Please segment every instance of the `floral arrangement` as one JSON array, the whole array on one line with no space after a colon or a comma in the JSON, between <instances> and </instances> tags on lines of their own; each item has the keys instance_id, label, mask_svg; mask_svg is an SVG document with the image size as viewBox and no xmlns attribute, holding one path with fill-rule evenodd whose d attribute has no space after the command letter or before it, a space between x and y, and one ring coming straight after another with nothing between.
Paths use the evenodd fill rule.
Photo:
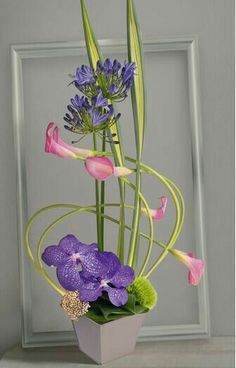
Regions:
<instances>
[{"instance_id":1,"label":"floral arrangement","mask_svg":"<svg viewBox=\"0 0 236 368\"><path fill-rule=\"evenodd\" d=\"M61 140L58 127L54 122L49 123L46 132L45 152L52 154L60 158L82 161L87 172L95 181L95 190L96 204L85 207L75 204L54 204L40 210L33 215L27 226L25 240L29 256L35 267L52 287L63 297L61 305L71 319L77 319L83 315L101 324L126 316L146 312L153 308L157 301L157 293L148 278L169 253L189 268L188 279L190 284L197 285L201 278L205 262L173 247L180 233L184 219L184 203L181 193L176 184L141 161L143 149L145 126L145 99L141 44L139 30L133 0L127 0L127 28L128 62L121 62L117 60L104 59L97 42L90 23L84 1L81 0L81 6L87 51L90 65L83 65L77 68L70 84L77 89L77 94L71 99L64 117L66 124L64 128L78 137L70 145ZM155 239L153 233L154 223L163 220L167 205L167 195L161 196L160 207L151 210L141 190L141 175L150 175L162 182L174 203L176 212L176 219L169 239L165 244ZM84 244L72 234L64 235L58 244L49 245L42 251L42 245L47 235L53 227L67 218L82 212L87 212L96 216L97 230L97 241L91 244ZM136 158L125 156L121 136L121 114L116 112L119 103L125 100L131 92L136 153ZM29 233L32 224L39 215L54 208L66 208L70 211L54 221L43 231L37 246L37 257L33 256L29 240ZM117 254L104 249L104 224L105 220L115 223L119 228ZM107 203L105 199L105 183L111 176L116 177L120 199L119 203ZM141 268L138 270L139 246L143 239L148 240L148 247ZM147 270L154 245L162 248L161 254ZM134 204L126 204L125 191L127 185L134 193ZM148 217L149 233L140 232L141 216ZM55 283L45 269L45 265L56 268L56 274L59 284ZM118 207L120 212L118 219L106 214L107 207ZM87 136L92 137L93 148L80 148L81 142ZM128 225L125 220L126 210L133 210L132 225ZM130 245L125 244L124 231L130 231ZM128 260L124 259L127 252Z\"/></svg>"}]
</instances>

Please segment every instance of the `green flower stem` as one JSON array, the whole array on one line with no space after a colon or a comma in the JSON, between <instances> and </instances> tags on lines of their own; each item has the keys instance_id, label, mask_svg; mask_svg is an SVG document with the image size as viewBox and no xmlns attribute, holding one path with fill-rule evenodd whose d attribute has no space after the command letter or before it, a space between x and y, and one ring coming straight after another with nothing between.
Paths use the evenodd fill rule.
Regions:
<instances>
[{"instance_id":1,"label":"green flower stem","mask_svg":"<svg viewBox=\"0 0 236 368\"><path fill-rule=\"evenodd\" d=\"M118 239L117 254L122 264L124 263L124 247L125 223L125 185L123 181L119 179L119 183L120 201L120 217L119 226Z\"/></svg>"},{"instance_id":2,"label":"green flower stem","mask_svg":"<svg viewBox=\"0 0 236 368\"><path fill-rule=\"evenodd\" d=\"M136 151L136 186L134 202L135 209L133 214L132 229L130 241L128 263L131 266L136 270L139 250L139 236L140 214L140 200L138 195L138 191L141 191L141 183L140 164L143 148L145 127L146 123L145 94L145 88L143 66L142 45L141 38L134 2L131 0L127 0L127 36L128 58L129 62L135 62L136 68L136 74L133 79L133 83L131 89L131 96L133 116Z\"/></svg>"},{"instance_id":3,"label":"green flower stem","mask_svg":"<svg viewBox=\"0 0 236 368\"><path fill-rule=\"evenodd\" d=\"M74 210L60 217L56 220L51 223L43 232L39 240L37 247L37 257L40 267L44 267L41 260L42 246L44 240L46 236L52 228L53 227L57 224L61 222L68 217L72 216L78 212L85 211L96 206L96 213L97 211L97 205L98 204L85 207L81 207L77 205L67 204L63 205L57 204L58 205L54 205L46 207L37 212L33 217L33 219L34 219L43 212L48 210L52 208L74 208ZM149 207L148 206L146 201L142 194L140 192L140 198L142 201L147 211L149 219L150 228L149 247L149 251L151 251L151 249L153 242L153 225ZM120 206L120 204L109 204L105 205L102 205L107 207L116 206ZM128 181L129 180L124 179L128 185L132 187L133 189L134 185ZM28 251L30 257L32 261L31 257L32 253ZM32 224L32 222L30 219L30 224ZM99 205L99 211L100 209L101 205L100 207ZM102 216L105 217L105 215Z\"/></svg>"},{"instance_id":4,"label":"green flower stem","mask_svg":"<svg viewBox=\"0 0 236 368\"><path fill-rule=\"evenodd\" d=\"M99 188L99 184L98 180L95 179L95 193L96 203L97 213L96 217L97 225L97 235L98 249L101 251L103 251L103 246L101 232L102 232L101 225L101 214L100 209ZM97 145L96 136L94 132L93 134L93 138L94 150L97 150Z\"/></svg>"},{"instance_id":5,"label":"green flower stem","mask_svg":"<svg viewBox=\"0 0 236 368\"><path fill-rule=\"evenodd\" d=\"M25 238L26 249L31 260L36 269L54 289L61 295L65 295L65 290L56 284L51 278L48 274L43 267L43 264L41 258L42 249L42 245L46 236L50 232L53 227L66 219L80 212L86 211L94 213L96 216L97 210L93 211L89 208L96 208L98 205L94 205L86 207L81 207L77 205L69 204L53 204L55 205L48 206L41 209L34 214L29 221L26 229ZM29 232L32 224L37 217L44 212L56 208L73 208L75 209L69 212L55 220L50 224L49 224L40 237L39 241L37 245L37 258L38 262L36 262L32 253L29 240ZM120 204L109 204L109 206L120 206ZM103 214L104 217L109 217L107 216ZM116 222L119 224L119 221Z\"/></svg>"},{"instance_id":6,"label":"green flower stem","mask_svg":"<svg viewBox=\"0 0 236 368\"><path fill-rule=\"evenodd\" d=\"M179 224L180 226L183 222L183 214L181 214L181 208L179 204L178 198L175 193L171 186L166 179L166 178L159 174L154 170L146 165L142 163L140 163L141 168L147 173L153 175L159 179L166 187L170 193L174 202L176 210L176 219L174 228L171 234L171 236L167 244L166 248L161 254L151 267L145 276L145 277L149 277L150 275L153 271L167 255L169 250L174 243L177 238L178 234L181 229L179 231ZM147 264L150 258L150 255L145 257L145 259L142 267L140 273L142 275ZM137 161L134 159L129 157L125 157L127 161L135 163Z\"/></svg>"},{"instance_id":7,"label":"green flower stem","mask_svg":"<svg viewBox=\"0 0 236 368\"><path fill-rule=\"evenodd\" d=\"M74 208L75 208L74 210L67 213L61 216L48 225L43 232L39 239L37 246L37 260L41 268L43 268L43 265L41 257L42 251L42 247L44 239L54 226L65 220L69 217L73 216L73 215L84 211L83 207L77 206L75 204ZM95 204L97 210L97 203L96 205ZM73 208L73 207L69 206L72 208Z\"/></svg>"},{"instance_id":8,"label":"green flower stem","mask_svg":"<svg viewBox=\"0 0 236 368\"><path fill-rule=\"evenodd\" d=\"M101 243L104 250L104 218L102 215L104 215L105 205L104 207L105 201L105 181L102 181L101 184L101 208L100 206L101 211ZM106 147L106 132L104 129L103 134L102 147L102 151L105 151Z\"/></svg>"},{"instance_id":9,"label":"green flower stem","mask_svg":"<svg viewBox=\"0 0 236 368\"><path fill-rule=\"evenodd\" d=\"M179 226L178 233L177 232L176 237L175 241L176 241L182 229L183 223L184 223L185 211L185 206L182 194L176 184L168 178L166 177L164 177L168 182L176 191L179 197L181 208L181 218Z\"/></svg>"},{"instance_id":10,"label":"green flower stem","mask_svg":"<svg viewBox=\"0 0 236 368\"><path fill-rule=\"evenodd\" d=\"M81 207L77 205L69 204L53 204L55 205L48 206L41 209L34 214L29 221L26 229L25 238L26 248L29 256L31 260L36 268L40 273L53 288L62 295L66 292L54 282L43 268L43 265L41 260L42 246L44 240L47 235L55 225L63 221L67 218L79 212L88 211L92 208L96 208L95 214L97 214L97 205L98 204L86 207ZM35 260L33 256L30 248L29 237L29 233L31 226L33 222L38 216L44 212L56 208L73 208L74 210L60 217L49 225L47 227L43 232L41 236L37 245L37 256L38 264ZM140 195L146 209L149 212L149 216L151 219L149 207L147 205L145 200L141 194ZM150 232L149 243L152 244L153 238L153 234L154 233ZM120 206L120 204L108 204L105 206ZM127 180L127 184L133 188L135 186ZM108 216L102 215L106 218Z\"/></svg>"},{"instance_id":11,"label":"green flower stem","mask_svg":"<svg viewBox=\"0 0 236 368\"><path fill-rule=\"evenodd\" d=\"M81 6L83 25L88 57L92 68L96 70L97 61L99 60L103 61L104 59L92 27L88 14L84 0L81 0ZM118 179L119 184L120 200L120 220L117 251L119 257L122 263L124 260L124 212L125 190L123 183ZM115 162L116 166L123 166L123 155L122 151L121 144L117 145L111 143L111 148ZM113 133L117 140L121 142L119 123L119 121L108 129L110 137ZM103 223L98 224L98 218L97 220L97 226ZM100 213L98 217L102 216ZM109 140L112 142L112 138ZM105 186L104 188L104 194L105 192ZM101 195L102 198L102 192Z\"/></svg>"},{"instance_id":12,"label":"green flower stem","mask_svg":"<svg viewBox=\"0 0 236 368\"><path fill-rule=\"evenodd\" d=\"M124 235L125 213L125 209L124 205L125 201L125 184L119 177L118 180L119 189L120 201L120 221L119 226L118 237L117 254L122 264L123 262L124 264ZM115 145L111 142L111 147L113 154L114 160L116 165L121 166L123 166L123 156L122 149L120 146L120 155L118 155L116 149ZM108 130L108 134L110 142L114 141L110 130ZM119 139L120 139L119 125L118 127L117 125L117 132L118 136L115 137Z\"/></svg>"},{"instance_id":13,"label":"green flower stem","mask_svg":"<svg viewBox=\"0 0 236 368\"><path fill-rule=\"evenodd\" d=\"M175 189L179 197L181 205L180 211L181 213L181 217L180 219L177 213L177 220L170 239L166 245L159 241L153 240L153 225L150 210L145 199L141 193L139 193L139 199L143 202L148 214L150 226L150 236L149 236L141 232L138 234L149 241L149 245L147 254L142 268L140 272L142 273L150 257L152 245L154 243L164 248L161 260L163 260L175 242L181 230L184 218L184 204L182 196L176 185L169 179L162 176L146 165L140 163L140 165L146 173L152 174L162 181L173 197L173 192L174 194L174 203L177 199L177 203L176 207L178 207L178 200L171 186ZM97 204L89 207L81 207L76 205L60 204L57 204L48 206L36 212L29 221L26 230L25 239L26 247L29 257L38 271L54 289L62 295L66 292L53 281L42 267L41 256L41 248L45 237L51 228L50 224L45 231L43 236L40 237L38 251L37 249L38 264L35 260L31 251L29 241L29 230L35 218L45 211L55 208L73 208L74 210L53 222L53 226L62 221L67 217L71 216L79 212L86 211L97 214ZM134 190L136 189L135 185L125 178L121 178L121 180L130 186ZM160 263L159 258L144 277L148 277L155 268L157 263ZM119 224L119 221L107 215L103 215L104 218ZM110 206L115 206L119 208L120 204L104 204L105 207ZM124 207L134 209L134 206L124 204ZM133 229L124 223L124 227L130 231ZM135 163L134 159L127 157L127 161ZM92 210L91 207L96 209L96 211ZM101 207L99 204L99 211Z\"/></svg>"},{"instance_id":14,"label":"green flower stem","mask_svg":"<svg viewBox=\"0 0 236 368\"><path fill-rule=\"evenodd\" d=\"M26 248L29 256L32 262L36 268L40 273L46 280L59 294L64 295L65 291L54 282L49 276L43 268L41 257L42 245L44 240L46 236L52 228L57 224L63 221L64 219L74 215L80 212L86 211L92 213L96 215L97 210L93 210L90 208L96 208L96 205L92 205L87 207L81 207L77 205L69 204L53 204L55 205L48 206L38 211L33 215L28 223L26 230L25 237ZM33 256L30 248L29 239L29 233L31 226L33 222L38 216L44 212L56 208L73 208L74 210L60 217L48 226L44 231L39 240L37 250L37 254L38 264L35 260ZM119 225L119 221L110 216L103 214L104 218L115 223ZM103 206L107 207L118 207L121 205L118 203L111 203ZM163 248L167 248L165 244L159 241L153 240L153 242ZM151 240L149 236L141 232L140 231L139 235L146 239ZM124 204L126 208L134 209L134 206ZM125 228L131 231L131 227L125 224Z\"/></svg>"},{"instance_id":15,"label":"green flower stem","mask_svg":"<svg viewBox=\"0 0 236 368\"><path fill-rule=\"evenodd\" d=\"M29 257L36 269L45 279L60 295L64 295L65 293L64 289L63 289L54 282L49 276L46 272L35 260L33 255L31 251L29 239L29 232L32 224L37 217L43 212L47 209L48 210L52 208L56 208L59 206L55 205L51 205L53 206L49 206L38 211L32 216L27 225L25 235L25 243L27 252Z\"/></svg>"},{"instance_id":16,"label":"green flower stem","mask_svg":"<svg viewBox=\"0 0 236 368\"><path fill-rule=\"evenodd\" d=\"M153 222L149 206L148 206L147 202L141 192L138 190L137 189L135 185L132 183L126 178L122 178L122 180L136 192L137 191L138 197L138 201L142 201L147 211L148 219L149 220L150 234L149 244L146 256L144 260L143 265L139 274L140 275L142 274L150 258L153 245Z\"/></svg>"},{"instance_id":17,"label":"green flower stem","mask_svg":"<svg viewBox=\"0 0 236 368\"><path fill-rule=\"evenodd\" d=\"M168 249L170 249L174 244L181 230L184 219L184 204L182 196L179 190L175 184L171 181L163 176L159 174L154 170L148 166L140 162L140 166L144 171L146 173L153 175L162 182L170 193L174 202L176 210L176 219L174 228L171 235L170 239L167 244L167 249L163 251L163 252L158 259L147 273L146 277L150 275L150 274L160 263L166 257L168 253ZM178 198L175 193L171 186L172 184L179 194L180 199L182 204L182 209L179 204ZM128 161L133 163L137 165L137 160L134 159L128 156L124 157ZM143 264L147 265L150 257L150 252L147 260L146 257ZM109 156L111 154L103 152L104 154ZM142 266L141 270L143 273L144 267Z\"/></svg>"},{"instance_id":18,"label":"green flower stem","mask_svg":"<svg viewBox=\"0 0 236 368\"><path fill-rule=\"evenodd\" d=\"M177 239L181 231L184 220L184 217L185 211L183 198L181 193L177 186L169 179L167 178L165 178L175 189L179 197L180 203L180 207L181 215L179 223L178 228L175 234L170 237L172 238L168 241L164 250L158 258L153 264L148 271L145 276L147 279L156 268L164 259L171 250Z\"/></svg>"},{"instance_id":19,"label":"green flower stem","mask_svg":"<svg viewBox=\"0 0 236 368\"><path fill-rule=\"evenodd\" d=\"M141 188L140 167L140 163L141 162L137 161L137 164L136 169L137 167L136 178L135 192L134 207L135 207L133 216L132 229L130 243L129 248L128 265L132 267L133 267L136 260L137 241L139 228L140 208L140 204L139 195Z\"/></svg>"}]
</instances>

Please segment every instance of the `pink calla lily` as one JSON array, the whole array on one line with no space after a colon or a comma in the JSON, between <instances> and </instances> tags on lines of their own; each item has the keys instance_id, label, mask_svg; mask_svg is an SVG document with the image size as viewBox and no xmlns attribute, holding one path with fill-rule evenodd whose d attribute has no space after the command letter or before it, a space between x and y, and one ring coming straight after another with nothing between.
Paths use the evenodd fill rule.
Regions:
<instances>
[{"instance_id":1,"label":"pink calla lily","mask_svg":"<svg viewBox=\"0 0 236 368\"><path fill-rule=\"evenodd\" d=\"M167 204L167 198L166 196L162 196L161 199L161 206L159 208L155 209L150 209L150 214L151 212L152 219L157 221L161 220L164 216ZM146 208L142 208L141 210L144 215L148 215Z\"/></svg>"},{"instance_id":2,"label":"pink calla lily","mask_svg":"<svg viewBox=\"0 0 236 368\"><path fill-rule=\"evenodd\" d=\"M125 167L115 167L110 159L106 157L102 156L97 156L95 157L88 157L85 161L85 167L88 173L93 177L98 180L106 180L108 177L113 176L117 177L129 175L133 171Z\"/></svg>"},{"instance_id":3,"label":"pink calla lily","mask_svg":"<svg viewBox=\"0 0 236 368\"><path fill-rule=\"evenodd\" d=\"M177 250L172 249L171 252L174 256L188 267L189 271L188 275L188 279L189 283L195 286L199 284L200 281L204 271L205 261L202 259L197 259L193 257L192 253L187 253Z\"/></svg>"},{"instance_id":4,"label":"pink calla lily","mask_svg":"<svg viewBox=\"0 0 236 368\"><path fill-rule=\"evenodd\" d=\"M93 152L92 150L82 149L69 145L62 141L59 137L59 129L54 122L50 122L48 125L46 132L45 152L54 154L55 155L61 158L78 159L82 159L93 156Z\"/></svg>"}]
</instances>

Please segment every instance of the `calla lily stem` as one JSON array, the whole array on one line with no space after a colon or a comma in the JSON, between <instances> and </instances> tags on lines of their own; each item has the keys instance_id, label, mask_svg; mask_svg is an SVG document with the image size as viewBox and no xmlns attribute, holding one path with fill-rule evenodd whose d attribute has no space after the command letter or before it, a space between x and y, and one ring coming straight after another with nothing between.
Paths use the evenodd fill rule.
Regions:
<instances>
[{"instance_id":1,"label":"calla lily stem","mask_svg":"<svg viewBox=\"0 0 236 368\"><path fill-rule=\"evenodd\" d=\"M100 206L99 193L99 183L97 179L95 179L95 193L96 203L97 213L96 217L97 223L97 233L98 249L101 251L103 251L103 244L102 237L103 239L102 233L103 231L101 227L102 224L101 219L101 214L99 204ZM93 137L94 150L97 150L97 147L96 136L94 132Z\"/></svg>"},{"instance_id":2,"label":"calla lily stem","mask_svg":"<svg viewBox=\"0 0 236 368\"><path fill-rule=\"evenodd\" d=\"M64 290L54 282L43 268L41 260L41 250L44 239L52 227L64 220L64 219L73 215L79 212L86 211L94 213L100 212L102 217L119 224L119 221L112 218L97 210L103 207L115 206L119 207L121 204L103 204L102 206L96 203L96 205L85 207L81 207L77 205L65 204L57 204L46 207L38 211L33 215L28 223L26 230L25 237L26 248L29 256L36 268L51 286L63 296ZM181 193L176 185L169 179L159 174L154 170L142 163L140 165L144 170L144 171L157 177L166 186L174 201L177 213L175 225L170 238L166 245L153 239L153 225L149 207L141 192L139 192L139 198L143 203L147 211L150 227L150 234L149 236L139 231L139 235L150 241L145 259L140 271L139 275L143 274L146 266L150 258L153 243L160 245L164 250L145 275L148 278L153 271L167 255L173 246L181 230L184 219L184 202ZM53 208L73 208L74 210L62 216L47 227L44 231L39 240L37 251L37 258L38 262L36 262L30 248L29 239L29 231L34 220L42 213ZM135 185L126 178L121 179L134 190L136 189ZM135 163L135 159L126 156L127 161ZM124 207L134 209L134 206L124 204ZM131 228L127 225L125 223L123 227L131 231ZM175 193L174 189L177 192L178 198ZM95 206L96 211L92 210ZM180 199L180 205L178 204Z\"/></svg>"}]
</instances>

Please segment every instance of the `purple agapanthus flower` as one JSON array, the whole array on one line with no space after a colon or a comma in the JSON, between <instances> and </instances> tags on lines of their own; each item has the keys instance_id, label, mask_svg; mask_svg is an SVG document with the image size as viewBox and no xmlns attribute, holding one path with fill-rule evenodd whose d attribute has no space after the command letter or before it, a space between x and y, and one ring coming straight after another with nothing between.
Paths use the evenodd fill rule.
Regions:
<instances>
[{"instance_id":1,"label":"purple agapanthus flower","mask_svg":"<svg viewBox=\"0 0 236 368\"><path fill-rule=\"evenodd\" d=\"M96 97L101 89L104 98L109 99L116 102L123 101L127 97L129 89L131 88L132 83L135 72L136 66L134 62L127 63L126 61L122 67L121 63L116 59L112 62L108 57L103 63L99 60L97 63L95 71L90 67L86 65L82 65L81 68L77 68L75 75L74 74L72 83L86 96L90 98L96 98Z\"/></svg>"},{"instance_id":2,"label":"purple agapanthus flower","mask_svg":"<svg viewBox=\"0 0 236 368\"><path fill-rule=\"evenodd\" d=\"M117 307L126 304L128 298L128 294L126 288L134 280L135 276L133 269L130 267L125 265L121 265L117 256L111 252L94 252L89 254L84 263L81 274L81 279L84 281L79 290L81 301L95 301L101 296L104 291L107 292L110 302Z\"/></svg>"},{"instance_id":3,"label":"purple agapanthus flower","mask_svg":"<svg viewBox=\"0 0 236 368\"><path fill-rule=\"evenodd\" d=\"M64 119L70 126L70 127L66 125L65 128L74 132L85 135L96 131L97 132L101 129L105 129L109 127L116 122L120 118L120 114L115 115L113 107L111 104L108 104L108 100L104 97L100 88L97 88L98 91L96 96L90 99L84 96L76 96L70 100L71 103L67 107L69 113L65 113Z\"/></svg>"},{"instance_id":4,"label":"purple agapanthus flower","mask_svg":"<svg viewBox=\"0 0 236 368\"><path fill-rule=\"evenodd\" d=\"M119 102L124 100L127 96L128 92L131 87L136 67L135 63L132 62L130 63L125 62L124 66L122 67L120 62L116 59L112 62L108 57L103 64L101 61L97 61L97 66L95 72L97 83L101 81L100 86L102 90L103 95L107 98L113 101Z\"/></svg>"},{"instance_id":5,"label":"purple agapanthus flower","mask_svg":"<svg viewBox=\"0 0 236 368\"><path fill-rule=\"evenodd\" d=\"M97 96L96 96L92 98L92 102L95 108L104 107L108 107L108 100L105 98L104 98L102 93L100 89L99 88L98 92Z\"/></svg>"},{"instance_id":6,"label":"purple agapanthus flower","mask_svg":"<svg viewBox=\"0 0 236 368\"><path fill-rule=\"evenodd\" d=\"M136 67L135 63L133 62L129 63L125 62L125 64L123 68L122 69L121 76L124 84L128 82L129 81L131 81L134 75L134 74Z\"/></svg>"},{"instance_id":7,"label":"purple agapanthus flower","mask_svg":"<svg viewBox=\"0 0 236 368\"><path fill-rule=\"evenodd\" d=\"M71 101L71 106L75 108L76 109L87 109L87 110L91 108L91 106L89 102L88 98L87 98L83 96L79 96L77 95L69 101Z\"/></svg>"},{"instance_id":8,"label":"purple agapanthus flower","mask_svg":"<svg viewBox=\"0 0 236 368\"><path fill-rule=\"evenodd\" d=\"M94 108L90 111L90 115L92 119L93 125L94 126L98 125L99 124L103 123L107 121L111 118L114 113L114 110L112 105L109 105L107 111L108 112L102 112L95 108Z\"/></svg>"},{"instance_id":9,"label":"purple agapanthus flower","mask_svg":"<svg viewBox=\"0 0 236 368\"><path fill-rule=\"evenodd\" d=\"M82 65L81 68L77 68L76 70L76 74L73 77L73 81L77 87L88 84L93 84L96 82L93 70L92 69L92 68L86 65Z\"/></svg>"},{"instance_id":10,"label":"purple agapanthus flower","mask_svg":"<svg viewBox=\"0 0 236 368\"><path fill-rule=\"evenodd\" d=\"M47 265L52 267L56 267L57 277L60 283L65 289L70 291L77 290L81 287L81 283L82 283L79 271L79 266L82 267L86 259L90 254L98 252L97 244L95 243L88 245L81 242L73 235L69 234L60 240L59 245L52 245L47 247L44 251L42 255L42 259Z\"/></svg>"}]
</instances>

